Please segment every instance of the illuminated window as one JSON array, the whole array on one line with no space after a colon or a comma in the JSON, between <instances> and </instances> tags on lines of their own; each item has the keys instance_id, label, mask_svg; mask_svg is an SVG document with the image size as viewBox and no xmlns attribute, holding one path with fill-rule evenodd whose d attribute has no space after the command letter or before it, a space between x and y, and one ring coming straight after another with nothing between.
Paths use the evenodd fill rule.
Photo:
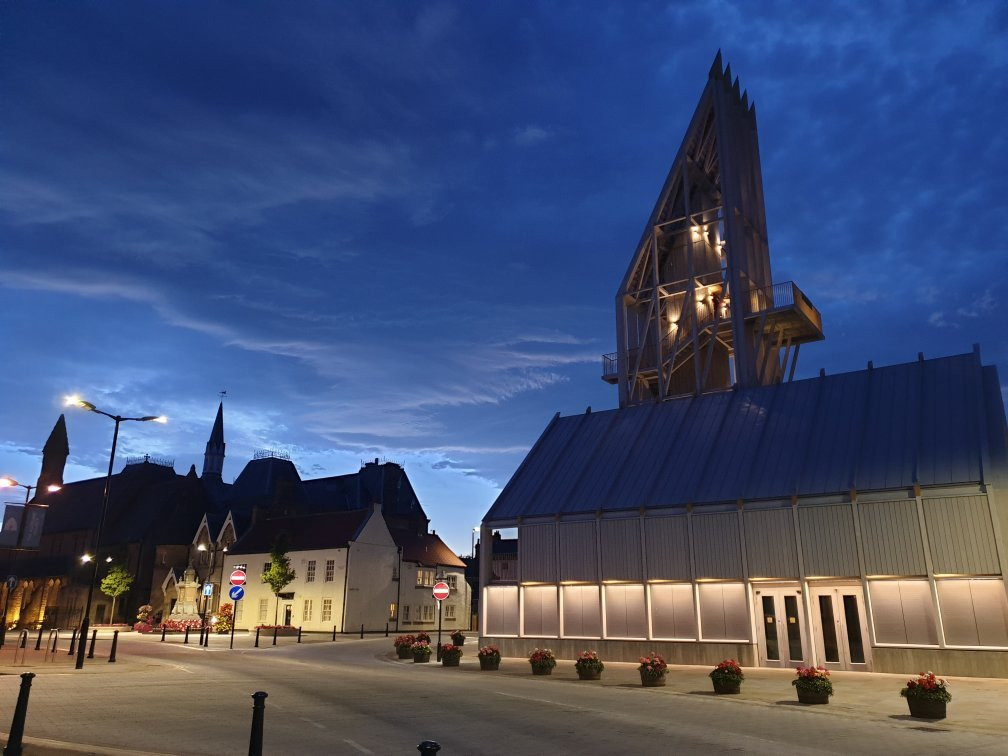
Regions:
<instances>
[{"instance_id":1,"label":"illuminated window","mask_svg":"<svg viewBox=\"0 0 1008 756\"><path fill-rule=\"evenodd\" d=\"M334 579L335 564L335 560L330 559L326 561L325 570L325 576L324 578L325 582L332 582Z\"/></svg>"},{"instance_id":2,"label":"illuminated window","mask_svg":"<svg viewBox=\"0 0 1008 756\"><path fill-rule=\"evenodd\" d=\"M312 600L306 599L303 603L303 613L302 620L306 622L311 621L312 617Z\"/></svg>"},{"instance_id":3,"label":"illuminated window","mask_svg":"<svg viewBox=\"0 0 1008 756\"><path fill-rule=\"evenodd\" d=\"M432 569L424 568L420 568L417 573L417 586L430 587L434 585L435 579L435 571Z\"/></svg>"},{"instance_id":4,"label":"illuminated window","mask_svg":"<svg viewBox=\"0 0 1008 756\"><path fill-rule=\"evenodd\" d=\"M259 601L258 619L260 622L266 620L268 608L268 599L264 598Z\"/></svg>"},{"instance_id":5,"label":"illuminated window","mask_svg":"<svg viewBox=\"0 0 1008 756\"><path fill-rule=\"evenodd\" d=\"M309 560L307 563L306 578L306 582L315 582L316 564L316 560Z\"/></svg>"},{"instance_id":6,"label":"illuminated window","mask_svg":"<svg viewBox=\"0 0 1008 756\"><path fill-rule=\"evenodd\" d=\"M327 622L331 621L332 613L332 599L322 599L321 622Z\"/></svg>"},{"instance_id":7,"label":"illuminated window","mask_svg":"<svg viewBox=\"0 0 1008 756\"><path fill-rule=\"evenodd\" d=\"M397 606L395 602L390 604L389 613L389 620L396 620L396 612Z\"/></svg>"}]
</instances>

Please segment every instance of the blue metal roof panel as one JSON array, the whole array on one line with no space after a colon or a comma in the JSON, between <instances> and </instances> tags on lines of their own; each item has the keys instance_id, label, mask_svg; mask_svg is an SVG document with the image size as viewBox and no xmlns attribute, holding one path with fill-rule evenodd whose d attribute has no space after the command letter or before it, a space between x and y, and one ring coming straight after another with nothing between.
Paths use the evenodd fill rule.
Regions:
<instances>
[{"instance_id":1,"label":"blue metal roof panel","mask_svg":"<svg viewBox=\"0 0 1008 756\"><path fill-rule=\"evenodd\" d=\"M911 486L914 482L914 462L919 434L920 399L920 370L913 363L868 370L868 401L860 451L852 479L854 488L859 490L882 489Z\"/></svg>"},{"instance_id":2,"label":"blue metal roof panel","mask_svg":"<svg viewBox=\"0 0 1008 756\"><path fill-rule=\"evenodd\" d=\"M726 411L723 423L703 476L693 494L693 499L699 501L725 501L737 496L738 491L742 490L741 481L748 475L758 450L759 441L764 431L769 409L777 393L760 388L741 389L736 392L734 400Z\"/></svg>"},{"instance_id":3,"label":"blue metal roof panel","mask_svg":"<svg viewBox=\"0 0 1008 756\"><path fill-rule=\"evenodd\" d=\"M850 490L862 436L868 388L867 370L813 379L822 382L812 431L809 437L809 450L803 468L800 472L797 493L806 495L832 493Z\"/></svg>"},{"instance_id":4,"label":"blue metal roof panel","mask_svg":"<svg viewBox=\"0 0 1008 756\"><path fill-rule=\"evenodd\" d=\"M918 476L922 485L927 485L980 480L980 450L976 443L979 431L977 409L973 399L979 388L973 371L979 367L978 358L970 354L938 360L929 360L920 364L923 370L923 395Z\"/></svg>"},{"instance_id":5,"label":"blue metal roof panel","mask_svg":"<svg viewBox=\"0 0 1008 756\"><path fill-rule=\"evenodd\" d=\"M573 497L574 492L585 475L592 467L592 460L610 427L616 411L584 414L577 426L570 426L568 441L563 454L550 472L539 491L538 496L541 501L550 503L552 512L590 511L597 507L592 506L597 500L597 493L593 501L585 500L583 504Z\"/></svg>"}]
</instances>

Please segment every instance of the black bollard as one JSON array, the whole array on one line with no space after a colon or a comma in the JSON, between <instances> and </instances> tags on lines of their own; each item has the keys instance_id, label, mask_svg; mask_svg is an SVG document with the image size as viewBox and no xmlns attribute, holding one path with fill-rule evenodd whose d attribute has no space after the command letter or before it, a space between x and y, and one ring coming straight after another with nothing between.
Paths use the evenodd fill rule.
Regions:
<instances>
[{"instance_id":1,"label":"black bollard","mask_svg":"<svg viewBox=\"0 0 1008 756\"><path fill-rule=\"evenodd\" d=\"M275 625L273 629L273 634L272 645L276 647L277 639L277 635L278 627Z\"/></svg>"},{"instance_id":2,"label":"black bollard","mask_svg":"<svg viewBox=\"0 0 1008 756\"><path fill-rule=\"evenodd\" d=\"M184 644L188 644L189 642L189 631L190 629L188 625L185 628L184 640Z\"/></svg>"},{"instance_id":3,"label":"black bollard","mask_svg":"<svg viewBox=\"0 0 1008 756\"><path fill-rule=\"evenodd\" d=\"M19 756L22 752L22 740L31 685L35 673L21 673L21 682L19 694L6 747L3 752L5 756Z\"/></svg>"},{"instance_id":4,"label":"black bollard","mask_svg":"<svg viewBox=\"0 0 1008 756\"><path fill-rule=\"evenodd\" d=\"M263 729L265 700L268 694L263 691L259 691L252 694L253 700L253 713L249 749L249 756L261 756L263 749Z\"/></svg>"},{"instance_id":5,"label":"black bollard","mask_svg":"<svg viewBox=\"0 0 1008 756\"><path fill-rule=\"evenodd\" d=\"M77 637L77 629L73 629L68 656L73 656L75 648Z\"/></svg>"},{"instance_id":6,"label":"black bollard","mask_svg":"<svg viewBox=\"0 0 1008 756\"><path fill-rule=\"evenodd\" d=\"M363 639L364 637L364 626L362 623L360 633L360 638Z\"/></svg>"},{"instance_id":7,"label":"black bollard","mask_svg":"<svg viewBox=\"0 0 1008 756\"><path fill-rule=\"evenodd\" d=\"M50 634L53 639L52 648L51 646L50 652L55 655L57 648L59 637L58 629L54 630Z\"/></svg>"},{"instance_id":8,"label":"black bollard","mask_svg":"<svg viewBox=\"0 0 1008 756\"><path fill-rule=\"evenodd\" d=\"M257 626L256 630L256 634L255 643L254 647L257 648L259 647L259 643L260 633L261 628Z\"/></svg>"},{"instance_id":9,"label":"black bollard","mask_svg":"<svg viewBox=\"0 0 1008 756\"><path fill-rule=\"evenodd\" d=\"M116 663L116 655L117 643L119 630L114 631L109 660L108 658L109 663Z\"/></svg>"},{"instance_id":10,"label":"black bollard","mask_svg":"<svg viewBox=\"0 0 1008 756\"><path fill-rule=\"evenodd\" d=\"M94 659L94 650L96 641L97 629L93 630L90 642L89 649L87 656L88 659Z\"/></svg>"},{"instance_id":11,"label":"black bollard","mask_svg":"<svg viewBox=\"0 0 1008 756\"><path fill-rule=\"evenodd\" d=\"M23 630L20 636L20 640L19 647L22 649L26 648L27 637L28 635L27 630Z\"/></svg>"},{"instance_id":12,"label":"black bollard","mask_svg":"<svg viewBox=\"0 0 1008 756\"><path fill-rule=\"evenodd\" d=\"M435 756L441 748L440 744L435 741L431 741L423 741L417 746L417 750L420 752L421 756Z\"/></svg>"},{"instance_id":13,"label":"black bollard","mask_svg":"<svg viewBox=\"0 0 1008 756\"><path fill-rule=\"evenodd\" d=\"M302 634L302 627L299 626L298 633L297 643L301 644Z\"/></svg>"},{"instance_id":14,"label":"black bollard","mask_svg":"<svg viewBox=\"0 0 1008 756\"><path fill-rule=\"evenodd\" d=\"M163 642L165 641L166 630L166 626L162 625L162 630L161 637L160 641Z\"/></svg>"},{"instance_id":15,"label":"black bollard","mask_svg":"<svg viewBox=\"0 0 1008 756\"><path fill-rule=\"evenodd\" d=\"M39 629L37 638L34 650L38 651L41 647L41 643L43 630L41 626Z\"/></svg>"},{"instance_id":16,"label":"black bollard","mask_svg":"<svg viewBox=\"0 0 1008 756\"><path fill-rule=\"evenodd\" d=\"M332 641L336 641L337 628L334 624L332 636Z\"/></svg>"},{"instance_id":17,"label":"black bollard","mask_svg":"<svg viewBox=\"0 0 1008 756\"><path fill-rule=\"evenodd\" d=\"M208 626L205 630L205 633L203 641L203 647L208 647L210 629Z\"/></svg>"},{"instance_id":18,"label":"black bollard","mask_svg":"<svg viewBox=\"0 0 1008 756\"><path fill-rule=\"evenodd\" d=\"M389 624L390 623L386 622L385 635L385 637L389 637Z\"/></svg>"}]
</instances>

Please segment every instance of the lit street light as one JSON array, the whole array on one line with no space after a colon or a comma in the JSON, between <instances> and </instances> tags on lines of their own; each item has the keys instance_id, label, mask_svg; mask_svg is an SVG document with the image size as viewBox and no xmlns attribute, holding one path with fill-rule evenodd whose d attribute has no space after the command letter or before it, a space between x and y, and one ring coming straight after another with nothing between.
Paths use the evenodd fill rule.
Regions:
<instances>
[{"instance_id":1,"label":"lit street light","mask_svg":"<svg viewBox=\"0 0 1008 756\"><path fill-rule=\"evenodd\" d=\"M114 429L108 469L104 490L100 515L95 535L93 552L97 557L101 544L101 536L107 512L110 494L110 488L120 423L124 421L153 422L166 423L167 419L164 415L158 416L125 417L108 413L99 409L93 404L74 395L66 397L65 402L66 406L75 406L104 416L114 421ZM81 622L80 641L77 651L75 669L82 669L84 661L84 640L88 633L94 589L97 578L98 559L94 557L84 614Z\"/></svg>"},{"instance_id":2,"label":"lit street light","mask_svg":"<svg viewBox=\"0 0 1008 756\"><path fill-rule=\"evenodd\" d=\"M5 476L0 478L0 488L19 487L26 489L25 500L26 509L30 499L31 491L38 487L27 484L23 484L9 477ZM2 648L5 642L8 609L10 594L13 589L8 579L6 594L5 594L2 621L0 629L0 648ZM45 488L50 493L61 490L61 486L55 484L51 484ZM17 557L18 551L17 546L13 550L13 554L11 566L12 576ZM21 537L19 528L18 540L20 541Z\"/></svg>"}]
</instances>

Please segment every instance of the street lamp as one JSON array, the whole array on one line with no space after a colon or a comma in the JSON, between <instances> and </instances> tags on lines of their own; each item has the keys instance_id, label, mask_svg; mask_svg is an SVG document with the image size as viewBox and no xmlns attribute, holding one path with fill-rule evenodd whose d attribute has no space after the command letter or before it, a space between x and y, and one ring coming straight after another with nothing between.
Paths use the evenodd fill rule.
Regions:
<instances>
[{"instance_id":1,"label":"street lamp","mask_svg":"<svg viewBox=\"0 0 1008 756\"><path fill-rule=\"evenodd\" d=\"M0 488L19 487L26 489L25 500L25 507L27 508L30 499L31 491L37 489L37 486L27 484L23 484L8 476L0 477ZM0 630L0 648L2 648L5 642L7 618L10 594L14 587L8 581L4 601L2 620ZM13 554L11 566L12 577L14 576L13 572L17 557L18 551L16 545L13 550ZM61 490L61 486L55 484L51 484L45 488L50 493ZM20 532L18 537L20 542Z\"/></svg>"},{"instance_id":2,"label":"street lamp","mask_svg":"<svg viewBox=\"0 0 1008 756\"><path fill-rule=\"evenodd\" d=\"M114 431L107 474L104 488L101 511L94 539L94 555L98 554L101 543L101 536L108 507L111 481L120 423L124 421L152 422L167 423L167 417L163 416L122 417L98 409L95 405L73 395L65 398L66 406L75 406L104 416L114 421ZM98 559L94 558L84 614L81 623L80 641L77 651L75 669L82 669L84 661L84 641L88 631L94 590L97 577Z\"/></svg>"}]
</instances>

